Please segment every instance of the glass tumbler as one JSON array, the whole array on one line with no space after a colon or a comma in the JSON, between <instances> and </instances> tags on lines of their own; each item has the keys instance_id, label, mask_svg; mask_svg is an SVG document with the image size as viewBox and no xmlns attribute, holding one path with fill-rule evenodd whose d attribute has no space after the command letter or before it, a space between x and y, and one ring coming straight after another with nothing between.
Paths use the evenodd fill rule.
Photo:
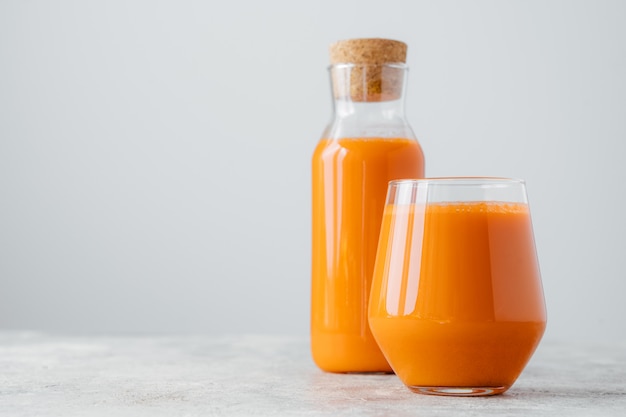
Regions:
<instances>
[{"instance_id":1,"label":"glass tumbler","mask_svg":"<svg viewBox=\"0 0 626 417\"><path fill-rule=\"evenodd\" d=\"M501 394L510 388L524 368L538 345L546 327L546 311L525 185L521 180L501 178L432 178L434 179L390 181L389 185L374 270L368 313L370 327L374 337L394 371L406 386L414 392L430 394L472 396Z\"/></svg>"}]
</instances>

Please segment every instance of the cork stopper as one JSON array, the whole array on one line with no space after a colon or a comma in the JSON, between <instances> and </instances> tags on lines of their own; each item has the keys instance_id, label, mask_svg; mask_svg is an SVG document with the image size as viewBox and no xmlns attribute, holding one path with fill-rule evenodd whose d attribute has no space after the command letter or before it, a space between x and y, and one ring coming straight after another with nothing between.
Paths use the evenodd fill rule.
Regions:
<instances>
[{"instance_id":1,"label":"cork stopper","mask_svg":"<svg viewBox=\"0 0 626 417\"><path fill-rule=\"evenodd\" d=\"M330 47L331 70L333 86L333 95L337 98L349 99L360 102L395 100L401 98L404 79L404 68L397 65L406 63L407 45L403 42L394 40L374 38L352 39L335 42ZM396 64L391 66L385 64Z\"/></svg>"},{"instance_id":2,"label":"cork stopper","mask_svg":"<svg viewBox=\"0 0 626 417\"><path fill-rule=\"evenodd\" d=\"M374 38L354 39L340 41L333 43L330 47L330 58L331 64L351 63L356 64L367 64L378 65L388 63L406 63L407 45L403 42L394 40Z\"/></svg>"}]
</instances>

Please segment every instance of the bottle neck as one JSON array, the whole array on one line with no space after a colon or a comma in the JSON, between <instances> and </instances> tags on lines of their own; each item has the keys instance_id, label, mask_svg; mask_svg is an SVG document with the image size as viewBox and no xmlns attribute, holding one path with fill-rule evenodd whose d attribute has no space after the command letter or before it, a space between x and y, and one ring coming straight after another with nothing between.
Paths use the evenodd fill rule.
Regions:
<instances>
[{"instance_id":1,"label":"bottle neck","mask_svg":"<svg viewBox=\"0 0 626 417\"><path fill-rule=\"evenodd\" d=\"M333 120L326 133L327 137L402 137L411 138L415 137L405 117L404 106L404 96L408 68L402 64L364 65L340 64L329 67L331 79L333 102Z\"/></svg>"}]
</instances>

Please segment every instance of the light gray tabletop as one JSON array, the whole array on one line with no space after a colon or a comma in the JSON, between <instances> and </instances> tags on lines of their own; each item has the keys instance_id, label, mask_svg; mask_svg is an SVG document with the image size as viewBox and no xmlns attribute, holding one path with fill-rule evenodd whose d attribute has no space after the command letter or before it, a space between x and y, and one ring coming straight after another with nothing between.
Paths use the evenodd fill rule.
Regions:
<instances>
[{"instance_id":1,"label":"light gray tabletop","mask_svg":"<svg viewBox=\"0 0 626 417\"><path fill-rule=\"evenodd\" d=\"M438 397L415 394L406 389L395 375L348 375L323 373L311 362L307 338L254 335L223 337L200 336L118 337L56 336L32 333L0 332L0 416L316 416L320 415L407 416L556 416L626 416L626 345L591 345L542 343L524 372L513 387L502 396L476 398Z\"/></svg>"}]
</instances>

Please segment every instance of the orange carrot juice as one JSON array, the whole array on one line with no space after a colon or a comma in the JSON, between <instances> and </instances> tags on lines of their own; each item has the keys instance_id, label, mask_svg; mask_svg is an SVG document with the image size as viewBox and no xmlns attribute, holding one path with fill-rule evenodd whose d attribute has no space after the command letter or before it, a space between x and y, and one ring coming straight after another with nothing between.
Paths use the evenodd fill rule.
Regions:
<instances>
[{"instance_id":1,"label":"orange carrot juice","mask_svg":"<svg viewBox=\"0 0 626 417\"><path fill-rule=\"evenodd\" d=\"M416 140L398 138L346 138L322 140L314 151L312 168L313 194L311 336L311 347L314 361L323 370L334 372L359 372L392 371L373 338L367 322L367 310L371 280L388 183L392 179L423 177L423 152Z\"/></svg>"},{"instance_id":2,"label":"orange carrot juice","mask_svg":"<svg viewBox=\"0 0 626 417\"><path fill-rule=\"evenodd\" d=\"M545 329L546 315L528 206L522 203L478 202L458 202L460 203L390 204L386 206L382 224L380 246L374 275L369 316L370 326L382 350L400 379L411 389L419 391L433 387L485 387L495 394L503 392L514 383L534 351Z\"/></svg>"}]
</instances>

